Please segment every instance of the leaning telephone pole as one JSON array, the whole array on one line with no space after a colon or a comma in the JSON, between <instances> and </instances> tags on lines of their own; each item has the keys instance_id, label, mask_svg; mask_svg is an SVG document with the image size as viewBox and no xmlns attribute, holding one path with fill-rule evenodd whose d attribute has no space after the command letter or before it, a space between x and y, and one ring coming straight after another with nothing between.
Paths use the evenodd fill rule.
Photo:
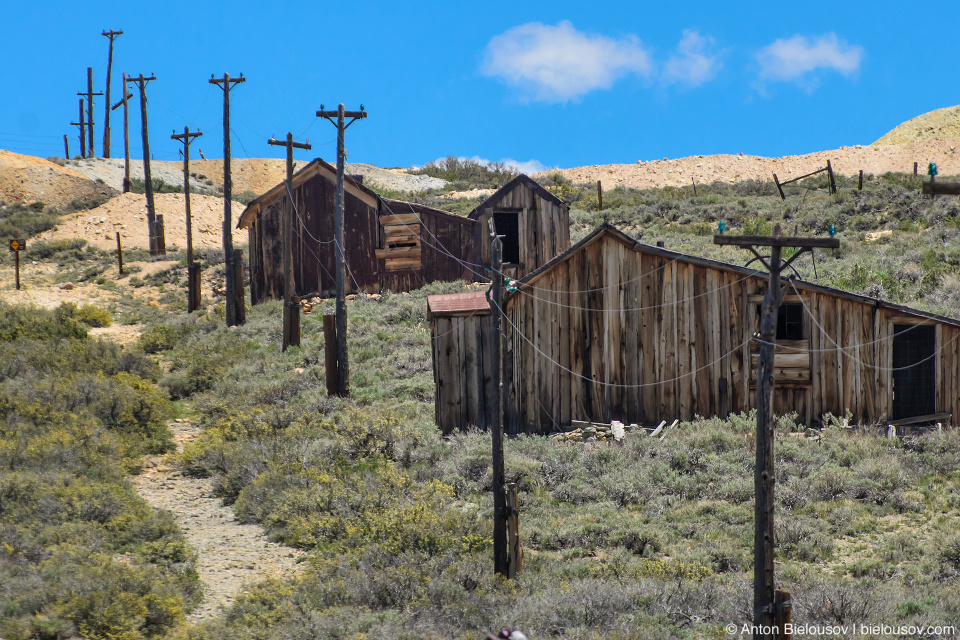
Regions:
<instances>
[{"instance_id":1,"label":"leaning telephone pole","mask_svg":"<svg viewBox=\"0 0 960 640\"><path fill-rule=\"evenodd\" d=\"M104 31L101 35L109 38L108 61L106 76L105 97L106 106L105 111L103 142L103 158L110 158L111 148L110 114L111 110L110 97L111 76L114 38L124 33L121 31L115 31L111 29L110 31ZM126 91L125 85L123 90Z\"/></svg>"},{"instance_id":2,"label":"leaning telephone pole","mask_svg":"<svg viewBox=\"0 0 960 640\"><path fill-rule=\"evenodd\" d=\"M757 370L756 397L757 422L755 478L754 610L754 625L756 629L772 631L753 634L757 640L773 640L772 628L778 624L780 612L776 610L774 571L774 494L773 415L774 356L778 310L784 293L781 287L780 274L802 254L815 248L839 248L839 240L832 238L809 238L780 236L780 225L776 225L773 236L733 236L715 235L714 244L739 246L750 250L769 271L768 286L761 306L760 335L761 345ZM782 261L783 247L797 248L797 252L786 261ZM770 256L761 255L755 247L770 247Z\"/></svg>"},{"instance_id":3,"label":"leaning telephone pole","mask_svg":"<svg viewBox=\"0 0 960 640\"><path fill-rule=\"evenodd\" d=\"M130 158L129 135L129 111L128 107L129 99L133 95L128 91L127 82L127 76L125 72L122 75L122 82L124 97L110 108L114 110L123 105L123 111L124 149L124 176L122 184L122 192L127 194L130 190Z\"/></svg>"},{"instance_id":4,"label":"leaning telephone pole","mask_svg":"<svg viewBox=\"0 0 960 640\"><path fill-rule=\"evenodd\" d=\"M89 157L96 157L94 146L94 132L93 109L93 96L103 96L102 92L93 92L92 67L87 67L87 92L78 92L77 95L86 97L87 101L87 112L88 140L88 145Z\"/></svg>"},{"instance_id":5,"label":"leaning telephone pole","mask_svg":"<svg viewBox=\"0 0 960 640\"><path fill-rule=\"evenodd\" d=\"M283 256L284 290L283 324L282 331L283 338L282 351L286 351L289 346L300 346L299 304L295 300L295 290L292 266L293 216L293 148L309 150L313 147L308 143L294 143L292 133L288 132L286 141L278 141L272 137L267 144L286 147L286 200L283 230Z\"/></svg>"},{"instance_id":6,"label":"leaning telephone pole","mask_svg":"<svg viewBox=\"0 0 960 640\"><path fill-rule=\"evenodd\" d=\"M502 375L502 334L501 321L504 287L504 280L502 272L502 240L492 232L491 253L492 279L490 295L497 308L492 311L491 318L492 347L490 352L492 364L491 368L494 373L494 399L492 433L492 482L494 517L493 532L494 569L496 573L509 577L509 559L507 539L507 516L503 438L504 428L503 384Z\"/></svg>"},{"instance_id":7,"label":"leaning telephone pole","mask_svg":"<svg viewBox=\"0 0 960 640\"><path fill-rule=\"evenodd\" d=\"M146 92L146 83L156 79L154 75L146 78L142 73L137 77L127 76L127 83L132 82L138 84L140 96L144 177L147 206L149 251L151 255L165 255L165 244L163 238L163 226L162 219L158 220L155 213L154 195L150 167L150 155L149 148Z\"/></svg>"},{"instance_id":8,"label":"leaning telephone pole","mask_svg":"<svg viewBox=\"0 0 960 640\"><path fill-rule=\"evenodd\" d=\"M336 310L336 323L338 350L337 359L338 363L339 395L343 397L349 396L349 369L346 339L347 323L345 301L345 280L344 217L343 182L344 166L344 132L354 121L367 117L362 104L359 111L345 111L342 102L336 111L323 110L323 104L315 116L330 120L337 128L337 172L336 195L335 250ZM351 118L350 122L344 123L345 118Z\"/></svg>"},{"instance_id":9,"label":"leaning telephone pole","mask_svg":"<svg viewBox=\"0 0 960 640\"><path fill-rule=\"evenodd\" d=\"M183 190L185 202L185 215L187 250L188 284L188 313L199 309L201 299L200 290L200 271L199 264L193 261L192 228L190 203L189 164L189 147L193 139L203 135L202 132L190 132L188 127L184 127L183 134L171 134L171 139L180 140L184 147L183 153L184 159L183 167L184 175Z\"/></svg>"},{"instance_id":10,"label":"leaning telephone pole","mask_svg":"<svg viewBox=\"0 0 960 640\"><path fill-rule=\"evenodd\" d=\"M224 201L223 246L225 263L226 291L225 317L227 326L233 326L243 323L240 319L242 312L238 314L238 297L236 289L236 276L234 272L234 257L232 239L231 205L232 189L230 162L230 103L229 98L231 89L237 84L245 82L243 75L238 78L232 78L226 72L222 78L212 78L207 82L219 85L224 94L223 120L224 134L224 176L223 195ZM242 304L242 296L239 303Z\"/></svg>"}]
</instances>

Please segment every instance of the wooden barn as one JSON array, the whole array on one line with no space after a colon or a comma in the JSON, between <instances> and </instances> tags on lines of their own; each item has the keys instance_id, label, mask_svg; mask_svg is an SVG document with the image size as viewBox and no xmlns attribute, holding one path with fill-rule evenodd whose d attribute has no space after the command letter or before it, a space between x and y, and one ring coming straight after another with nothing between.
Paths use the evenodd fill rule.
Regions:
<instances>
[{"instance_id":1,"label":"wooden barn","mask_svg":"<svg viewBox=\"0 0 960 640\"><path fill-rule=\"evenodd\" d=\"M766 273L640 243L607 224L517 283L519 288L504 299L504 351L505 412L507 432L548 433L574 420L655 424L660 421L743 412L754 407L759 308L767 283ZM797 280L789 288L778 317L775 366L774 411L779 414L796 411L805 424L818 424L827 412L865 424L948 422L960 411L960 321L880 300ZM479 406L493 377L480 345L490 343L490 307L483 301L431 296L428 302L433 335L437 423L445 432L473 425L485 428L493 419ZM746 257L731 250L732 260Z\"/></svg>"},{"instance_id":2,"label":"wooden barn","mask_svg":"<svg viewBox=\"0 0 960 640\"><path fill-rule=\"evenodd\" d=\"M521 174L506 184L474 209L467 217L480 223L474 229L478 263L490 265L490 219L494 224L497 235L502 236L504 273L512 278L519 278L539 268L555 256L569 248L569 206L528 176Z\"/></svg>"},{"instance_id":3,"label":"wooden barn","mask_svg":"<svg viewBox=\"0 0 960 640\"><path fill-rule=\"evenodd\" d=\"M347 267L346 286L348 292L408 291L434 281L472 280L475 274L457 261L474 262L474 220L421 205L380 198L375 192L363 186L360 179L346 176L344 180L344 247ZM316 159L297 172L293 177L294 217L293 266L296 295L316 293L329 296L335 289L335 202L336 168L321 159ZM238 221L238 227L248 229L251 291L252 304L268 299L282 299L283 287L282 248L282 223L286 200L286 187L283 182L248 204Z\"/></svg>"}]
</instances>

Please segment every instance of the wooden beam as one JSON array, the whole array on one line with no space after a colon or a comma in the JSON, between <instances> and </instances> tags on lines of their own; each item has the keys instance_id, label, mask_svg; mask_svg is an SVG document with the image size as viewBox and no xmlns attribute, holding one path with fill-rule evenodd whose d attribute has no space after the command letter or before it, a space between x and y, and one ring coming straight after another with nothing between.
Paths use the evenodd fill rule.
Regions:
<instances>
[{"instance_id":1,"label":"wooden beam","mask_svg":"<svg viewBox=\"0 0 960 640\"><path fill-rule=\"evenodd\" d=\"M412 246L410 247L401 247L386 249L376 249L375 254L377 259L415 259L420 260L421 256L421 248L418 246Z\"/></svg>"},{"instance_id":2,"label":"wooden beam","mask_svg":"<svg viewBox=\"0 0 960 640\"><path fill-rule=\"evenodd\" d=\"M922 193L929 195L960 195L960 183L934 182L924 182L922 186Z\"/></svg>"},{"instance_id":3,"label":"wooden beam","mask_svg":"<svg viewBox=\"0 0 960 640\"><path fill-rule=\"evenodd\" d=\"M840 242L837 238L818 238L783 236L738 236L714 235L714 244L721 245L727 245L747 247L755 246L810 248L840 248Z\"/></svg>"},{"instance_id":4,"label":"wooden beam","mask_svg":"<svg viewBox=\"0 0 960 640\"><path fill-rule=\"evenodd\" d=\"M419 214L413 213L407 213L403 214L393 214L381 215L379 218L379 222L385 227L392 225L402 225L419 224L420 222Z\"/></svg>"}]
</instances>

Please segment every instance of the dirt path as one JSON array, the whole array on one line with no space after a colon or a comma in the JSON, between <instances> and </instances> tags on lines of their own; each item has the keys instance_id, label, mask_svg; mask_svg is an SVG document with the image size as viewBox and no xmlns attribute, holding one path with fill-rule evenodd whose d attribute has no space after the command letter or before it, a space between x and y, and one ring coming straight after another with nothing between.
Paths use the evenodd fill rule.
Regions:
<instances>
[{"instance_id":1,"label":"dirt path","mask_svg":"<svg viewBox=\"0 0 960 640\"><path fill-rule=\"evenodd\" d=\"M204 587L205 594L203 602L188 618L188 622L195 623L214 617L244 589L244 585L269 578L288 576L299 569L296 561L302 552L270 542L264 536L260 526L238 524L230 508L222 506L221 501L213 496L211 479L186 478L168 458L159 456L146 459L144 472L133 480L137 490L152 508L169 511L174 517L192 546L198 553L197 569ZM199 433L199 427L187 419L179 419L169 424L179 451L183 449L184 443L195 439Z\"/></svg>"}]
</instances>

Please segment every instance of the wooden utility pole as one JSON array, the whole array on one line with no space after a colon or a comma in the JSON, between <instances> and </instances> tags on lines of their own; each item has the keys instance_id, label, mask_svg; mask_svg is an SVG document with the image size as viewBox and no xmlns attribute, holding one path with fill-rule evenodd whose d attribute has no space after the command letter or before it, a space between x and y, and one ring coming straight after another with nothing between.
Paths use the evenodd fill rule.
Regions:
<instances>
[{"instance_id":1,"label":"wooden utility pole","mask_svg":"<svg viewBox=\"0 0 960 640\"><path fill-rule=\"evenodd\" d=\"M180 140L183 144L183 169L184 173L183 184L183 190L185 202L185 215L187 250L188 286L188 313L199 309L201 297L200 284L200 265L194 262L193 256L190 185L189 162L189 147L193 139L203 135L202 132L190 132L188 127L184 127L183 134L172 134L171 139Z\"/></svg>"},{"instance_id":2,"label":"wooden utility pole","mask_svg":"<svg viewBox=\"0 0 960 640\"><path fill-rule=\"evenodd\" d=\"M736 236L714 235L714 244L740 246L751 251L769 271L768 286L761 307L760 332L760 351L757 372L756 395L757 424L755 478L754 609L754 627L760 629L774 629L776 614L774 570L774 487L775 481L773 447L773 415L774 357L778 310L784 293L781 287L781 272L802 254L815 248L838 248L840 244L837 238L809 238L781 236L779 223L771 236ZM781 260L783 247L797 248L797 252L785 261ZM753 634L756 640L774 640L773 632ZM770 247L770 256L761 255L755 247Z\"/></svg>"},{"instance_id":3,"label":"wooden utility pole","mask_svg":"<svg viewBox=\"0 0 960 640\"><path fill-rule=\"evenodd\" d=\"M65 154L63 159L68 160L70 159L69 148L68 137L65 133L63 138L64 142L64 150Z\"/></svg>"},{"instance_id":4,"label":"wooden utility pole","mask_svg":"<svg viewBox=\"0 0 960 640\"><path fill-rule=\"evenodd\" d=\"M146 78L142 73L137 77L127 76L127 82L132 82L138 84L140 97L142 132L143 162L149 236L148 237L150 255L166 255L162 219L158 220L155 214L154 196L150 166L146 92L146 83L156 79L154 75Z\"/></svg>"},{"instance_id":5,"label":"wooden utility pole","mask_svg":"<svg viewBox=\"0 0 960 640\"><path fill-rule=\"evenodd\" d=\"M110 158L111 148L110 114L111 110L110 95L111 77L114 39L124 33L121 31L115 31L111 29L110 31L104 31L101 35L109 38L108 61L106 76L105 97L105 103L106 101L103 141L103 158ZM124 84L124 92L127 88Z\"/></svg>"},{"instance_id":6,"label":"wooden utility pole","mask_svg":"<svg viewBox=\"0 0 960 640\"><path fill-rule=\"evenodd\" d=\"M282 326L283 341L282 346L282 351L286 351L289 346L300 346L300 329L299 304L296 298L292 264L293 220L293 148L309 150L313 147L308 143L294 143L292 133L288 132L285 141L279 141L273 138L267 141L270 145L286 147L286 189L285 210L282 239L283 245L284 299Z\"/></svg>"},{"instance_id":7,"label":"wooden utility pole","mask_svg":"<svg viewBox=\"0 0 960 640\"><path fill-rule=\"evenodd\" d=\"M346 262L344 242L344 201L343 197L344 151L344 132L354 121L368 117L361 104L360 111L346 111L342 102L336 111L323 110L323 104L315 116L324 118L334 123L337 128L337 169L335 239L336 321L338 348L338 379L340 395L344 397L349 396L349 369L346 338L347 334L347 323L345 299L345 275ZM345 118L351 118L350 122L344 123Z\"/></svg>"},{"instance_id":8,"label":"wooden utility pole","mask_svg":"<svg viewBox=\"0 0 960 640\"><path fill-rule=\"evenodd\" d=\"M598 211L603 209L603 196L601 180L598 180L597 183L598 207Z\"/></svg>"},{"instance_id":9,"label":"wooden utility pole","mask_svg":"<svg viewBox=\"0 0 960 640\"><path fill-rule=\"evenodd\" d=\"M128 90L126 73L122 73L122 81L124 97L110 108L114 110L123 105L123 111L124 149L124 176L122 184L122 192L127 194L130 190L130 159L129 136L129 111L128 107L129 99L132 95Z\"/></svg>"},{"instance_id":10,"label":"wooden utility pole","mask_svg":"<svg viewBox=\"0 0 960 640\"><path fill-rule=\"evenodd\" d=\"M96 157L94 147L94 132L93 109L93 96L103 96L102 92L93 92L93 88L92 67L87 67L87 92L78 92L77 95L86 97L87 101L87 115L88 137L88 145L89 157Z\"/></svg>"},{"instance_id":11,"label":"wooden utility pole","mask_svg":"<svg viewBox=\"0 0 960 640\"><path fill-rule=\"evenodd\" d=\"M245 78L241 74L240 78L232 78L226 72L222 78L212 78L207 82L220 86L224 95L223 117L224 157L224 175L223 196L224 202L223 245L225 264L226 293L225 316L227 326L235 326L242 323L243 311L238 311L238 295L236 289L237 279L234 272L236 259L233 251L231 202L232 192L230 138L230 91L237 84L245 82Z\"/></svg>"},{"instance_id":12,"label":"wooden utility pole","mask_svg":"<svg viewBox=\"0 0 960 640\"><path fill-rule=\"evenodd\" d=\"M79 115L78 122L71 123L71 125L79 127L80 157L82 158L86 158L86 128L84 112L84 100L81 96L79 100Z\"/></svg>"},{"instance_id":13,"label":"wooden utility pole","mask_svg":"<svg viewBox=\"0 0 960 640\"><path fill-rule=\"evenodd\" d=\"M491 244L492 280L491 296L496 307L491 314L492 343L490 355L494 377L494 402L493 413L494 419L491 431L492 439L492 486L494 511L493 534L494 566L495 572L509 577L509 563L507 533L508 516L506 500L503 439L504 435L504 420L502 366L502 338L501 321L504 286L502 270L502 240L494 234Z\"/></svg>"}]
</instances>

